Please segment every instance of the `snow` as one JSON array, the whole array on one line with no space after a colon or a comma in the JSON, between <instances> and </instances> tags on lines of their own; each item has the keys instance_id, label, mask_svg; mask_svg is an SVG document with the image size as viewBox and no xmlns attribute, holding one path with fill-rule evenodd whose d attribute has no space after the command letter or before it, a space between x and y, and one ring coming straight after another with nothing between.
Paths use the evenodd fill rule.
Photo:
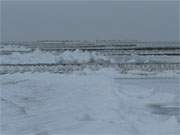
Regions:
<instances>
[{"instance_id":1,"label":"snow","mask_svg":"<svg viewBox=\"0 0 180 135\"><path fill-rule=\"evenodd\" d=\"M105 56L99 53L95 52L89 52L85 51L85 52L79 50L71 51L66 51L57 53L51 52L44 52L37 49L35 51L22 54L23 53L17 52L13 52L12 54L8 55L1 55L0 59L0 63L3 64L25 64L48 63L73 63L71 64L77 63L81 63L98 62L117 63L179 63L180 59L179 60L179 56L163 56L165 55L159 56L141 56L133 54L128 56L124 55L114 56ZM14 48L14 50L17 49L19 48ZM12 47L10 50L12 51Z\"/></svg>"},{"instance_id":2,"label":"snow","mask_svg":"<svg viewBox=\"0 0 180 135\"><path fill-rule=\"evenodd\" d=\"M0 119L0 135L87 135L91 134L96 135L177 135L180 133L180 101L180 91L179 87L180 81L180 73L178 70L156 71L143 71L139 69L123 72L110 68L101 67L96 70L87 67L80 70L60 74L47 72L44 71L31 73L27 72L23 73L5 74L0 74ZM84 52L79 50L60 52L44 52L37 49L35 51L27 53L30 48L9 46L0 47L1 51L27 51L24 54L15 52L9 55L1 55L0 60L0 64L35 64L39 63L82 64L103 62L107 62L108 64L121 63L179 63L179 56L141 56L134 54L127 56L105 56L95 52Z\"/></svg>"},{"instance_id":3,"label":"snow","mask_svg":"<svg viewBox=\"0 0 180 135\"><path fill-rule=\"evenodd\" d=\"M56 61L59 63L63 62L64 63L86 63L94 61L109 61L111 60L106 57L101 55L100 55L95 52L83 52L79 50L74 50L76 51L66 51L62 53L63 54L59 56Z\"/></svg>"},{"instance_id":4,"label":"snow","mask_svg":"<svg viewBox=\"0 0 180 135\"><path fill-rule=\"evenodd\" d=\"M13 53L10 55L1 55L0 62L2 64L25 64L46 63L87 63L93 61L107 61L110 60L105 57L106 56L99 55L94 52L90 53L91 52L83 52L79 50L71 51L64 51L66 52L56 54L48 52L43 52L37 49L34 52L22 54L17 52Z\"/></svg>"},{"instance_id":5,"label":"snow","mask_svg":"<svg viewBox=\"0 0 180 135\"><path fill-rule=\"evenodd\" d=\"M169 76L169 78L162 77L145 79L137 78L122 78L123 75L112 69L107 68L96 71L92 71L88 69L70 74L56 74L44 72L45 73L21 73L1 75L1 102L1 117L2 115L1 125L2 135L84 135L88 134L99 135L110 135L114 134L131 135L177 135L180 133L179 126L179 114L171 112L164 115L155 113L154 112L160 112L156 106L163 104L165 106L173 106L180 103L178 101L180 91L179 88L179 77Z\"/></svg>"}]
</instances>

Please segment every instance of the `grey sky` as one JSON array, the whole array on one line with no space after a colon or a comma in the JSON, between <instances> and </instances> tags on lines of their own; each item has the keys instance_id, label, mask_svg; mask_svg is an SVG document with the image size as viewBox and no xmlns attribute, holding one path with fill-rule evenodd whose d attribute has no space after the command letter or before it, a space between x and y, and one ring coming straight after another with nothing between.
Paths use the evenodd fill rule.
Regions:
<instances>
[{"instance_id":1,"label":"grey sky","mask_svg":"<svg viewBox=\"0 0 180 135\"><path fill-rule=\"evenodd\" d=\"M90 2L83 2L81 1L77 2L68 1L70 2L54 1L31 1L27 2L20 1L18 2L8 1L2 3L2 28L1 32L3 40L25 40L29 41L34 40L55 39L59 40L66 39L71 39L75 40L78 39L82 40L109 39L126 39L149 40L178 40L179 34L179 25L178 27L179 16L178 12L179 8L178 2L163 1L155 2L131 1L125 2L121 1L117 2L96 2L98 1Z\"/></svg>"}]
</instances>

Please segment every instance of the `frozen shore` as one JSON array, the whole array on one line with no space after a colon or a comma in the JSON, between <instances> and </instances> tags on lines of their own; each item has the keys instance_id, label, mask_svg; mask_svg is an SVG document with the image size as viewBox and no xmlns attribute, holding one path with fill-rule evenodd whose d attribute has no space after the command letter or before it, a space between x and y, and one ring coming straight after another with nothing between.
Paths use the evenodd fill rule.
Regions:
<instances>
[{"instance_id":1,"label":"frozen shore","mask_svg":"<svg viewBox=\"0 0 180 135\"><path fill-rule=\"evenodd\" d=\"M75 72L71 74L53 74L44 72L44 73L21 73L1 75L1 114L2 118L1 123L1 130L2 135L59 135L64 134L69 135L100 134L113 135L117 134L132 135L170 135L168 134L178 135L180 131L179 128L179 113L178 109L179 103L179 77L168 76L170 78L142 79L123 78L114 69L103 69L98 71L85 70L80 72ZM161 111L160 105L165 106L164 115Z\"/></svg>"}]
</instances>

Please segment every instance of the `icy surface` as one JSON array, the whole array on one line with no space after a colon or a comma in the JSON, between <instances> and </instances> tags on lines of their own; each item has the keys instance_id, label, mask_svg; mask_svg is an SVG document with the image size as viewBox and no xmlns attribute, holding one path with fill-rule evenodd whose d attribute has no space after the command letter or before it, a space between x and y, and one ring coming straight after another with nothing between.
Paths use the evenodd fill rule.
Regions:
<instances>
[{"instance_id":1,"label":"icy surface","mask_svg":"<svg viewBox=\"0 0 180 135\"><path fill-rule=\"evenodd\" d=\"M179 105L179 79L174 77L168 78L150 78L143 79L121 78L121 75L112 69L105 69L98 71L91 71L87 69L80 72L76 72L72 74L30 73L7 75L1 75L1 102L1 125L2 135L71 135L83 135L87 134L108 135L116 134L129 135L178 135L180 132L179 127L180 117L178 111L169 111L162 114L158 107L161 105L170 107Z\"/></svg>"},{"instance_id":2,"label":"icy surface","mask_svg":"<svg viewBox=\"0 0 180 135\"><path fill-rule=\"evenodd\" d=\"M121 56L116 56L112 57L116 63L179 63L180 61L180 57L178 56L173 56L159 55L161 56L153 55L144 56L136 55L128 55L130 56L126 55L128 56L124 55L119 55Z\"/></svg>"},{"instance_id":3,"label":"icy surface","mask_svg":"<svg viewBox=\"0 0 180 135\"><path fill-rule=\"evenodd\" d=\"M3 51L30 51L31 49L24 46L8 45L0 45L0 50Z\"/></svg>"}]
</instances>

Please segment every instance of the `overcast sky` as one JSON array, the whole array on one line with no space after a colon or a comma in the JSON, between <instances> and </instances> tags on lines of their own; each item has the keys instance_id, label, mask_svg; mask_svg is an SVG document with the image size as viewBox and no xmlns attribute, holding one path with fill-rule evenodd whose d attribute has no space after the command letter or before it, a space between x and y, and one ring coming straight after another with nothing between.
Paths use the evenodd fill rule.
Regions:
<instances>
[{"instance_id":1,"label":"overcast sky","mask_svg":"<svg viewBox=\"0 0 180 135\"><path fill-rule=\"evenodd\" d=\"M28 41L37 40L46 40L44 39L59 40L69 39L76 40L116 39L150 40L178 40L179 34L178 35L179 28L178 24L179 18L178 12L179 8L178 2L162 1L157 2L153 1L149 2L138 1L132 2L133 1L123 2L122 1L116 2L96 2L98 1L90 2L83 2L81 1L77 2L68 1L70 2L54 1L32 1L26 2L21 1L17 2L9 1L3 1L1 7L2 5L2 28L1 32L3 40L24 40Z\"/></svg>"}]
</instances>

